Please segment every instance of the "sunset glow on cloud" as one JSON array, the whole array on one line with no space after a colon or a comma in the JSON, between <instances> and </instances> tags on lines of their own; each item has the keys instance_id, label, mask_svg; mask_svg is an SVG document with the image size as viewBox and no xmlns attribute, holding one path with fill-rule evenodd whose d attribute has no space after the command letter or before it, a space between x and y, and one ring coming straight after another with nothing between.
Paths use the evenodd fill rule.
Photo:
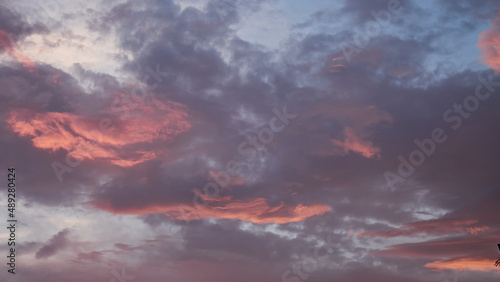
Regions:
<instances>
[{"instance_id":1,"label":"sunset glow on cloud","mask_svg":"<svg viewBox=\"0 0 500 282\"><path fill-rule=\"evenodd\" d=\"M500 14L497 14L495 18L492 21L490 29L484 31L479 35L479 39L478 46L482 52L482 56L484 63L490 67L495 71L500 72Z\"/></svg>"},{"instance_id":2,"label":"sunset glow on cloud","mask_svg":"<svg viewBox=\"0 0 500 282\"><path fill-rule=\"evenodd\" d=\"M322 215L332 208L321 204L287 206L282 203L274 207L270 207L263 198L260 198L248 201L233 201L229 198L224 201L217 201L217 206L211 206L197 205L193 206L189 205L155 205L144 207L131 208L123 210L113 209L109 203L93 203L97 207L116 214L135 214L140 215L155 214L162 213L175 220L194 220L206 218L235 219L252 222L258 224L276 223L279 224L302 221L310 217L317 215Z\"/></svg>"},{"instance_id":3,"label":"sunset glow on cloud","mask_svg":"<svg viewBox=\"0 0 500 282\"><path fill-rule=\"evenodd\" d=\"M425 264L425 268L426 267L437 270L450 270L467 271L465 270L487 272L492 271L500 274L500 271L491 264L491 259L485 259L463 258L457 258L459 259L454 259L437 261Z\"/></svg>"},{"instance_id":4,"label":"sunset glow on cloud","mask_svg":"<svg viewBox=\"0 0 500 282\"><path fill-rule=\"evenodd\" d=\"M137 159L124 159L120 154L120 150L126 146L140 145L142 143L151 143L158 140L163 141L169 140L177 135L189 130L191 126L187 119L188 115L185 111L186 107L177 103L154 101L154 104L135 109L134 116L119 117L119 125L115 128L111 127L108 132L102 132L98 120L93 120L88 117L67 113L59 113L55 112L39 113L24 109L17 109L12 111L8 122L12 130L22 137L29 137L35 147L51 151L64 150L77 159L83 160L106 159L119 166L128 167L155 158L155 152L146 152L136 148Z\"/></svg>"},{"instance_id":5,"label":"sunset glow on cloud","mask_svg":"<svg viewBox=\"0 0 500 282\"><path fill-rule=\"evenodd\" d=\"M25 67L29 72L34 72L35 70L35 66L31 59L17 50L14 44L12 39L9 35L9 34L2 30L0 30L0 47L2 47L5 52L6 52Z\"/></svg>"},{"instance_id":6,"label":"sunset glow on cloud","mask_svg":"<svg viewBox=\"0 0 500 282\"><path fill-rule=\"evenodd\" d=\"M488 226L474 226L479 221L475 220L432 220L428 221L414 222L406 224L403 228L386 231L379 231L361 232L356 235L360 236L381 237L390 238L400 236L420 236L424 234L429 235L445 235L457 232L467 232L474 234L488 230Z\"/></svg>"},{"instance_id":7,"label":"sunset glow on cloud","mask_svg":"<svg viewBox=\"0 0 500 282\"><path fill-rule=\"evenodd\" d=\"M374 147L371 142L367 141L362 141L356 134L352 129L347 127L344 132L345 132L345 139L342 141L336 140L332 140L333 143L340 148L343 154L347 154L351 151L359 154L367 158L370 158L379 156L380 148Z\"/></svg>"}]
</instances>

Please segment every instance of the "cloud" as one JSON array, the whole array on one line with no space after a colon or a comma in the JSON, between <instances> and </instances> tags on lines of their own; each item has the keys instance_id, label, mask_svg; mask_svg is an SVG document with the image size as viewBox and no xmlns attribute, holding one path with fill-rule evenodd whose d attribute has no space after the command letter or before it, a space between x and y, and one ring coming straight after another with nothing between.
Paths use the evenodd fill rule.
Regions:
<instances>
[{"instance_id":1,"label":"cloud","mask_svg":"<svg viewBox=\"0 0 500 282\"><path fill-rule=\"evenodd\" d=\"M484 31L480 33L479 37L479 41L477 44L478 48L482 51L482 58L484 63L495 71L500 73L500 13L497 13L495 17L492 21L490 29Z\"/></svg>"},{"instance_id":2,"label":"cloud","mask_svg":"<svg viewBox=\"0 0 500 282\"><path fill-rule=\"evenodd\" d=\"M413 237L417 236L434 235L447 235L453 233L468 232L471 234L475 234L489 229L488 226L470 226L476 224L479 220L465 219L436 219L438 220L421 221L408 223L402 228L385 231L376 231L360 232L356 234L360 236L379 237L389 238L401 236Z\"/></svg>"},{"instance_id":3,"label":"cloud","mask_svg":"<svg viewBox=\"0 0 500 282\"><path fill-rule=\"evenodd\" d=\"M381 148L374 147L372 143L368 141L362 141L355 133L352 128L346 127L344 131L345 137L344 141L332 139L333 144L334 144L341 149L341 154L346 154L351 151L359 154L367 158L371 158L375 157L376 158L380 157L379 153Z\"/></svg>"},{"instance_id":4,"label":"cloud","mask_svg":"<svg viewBox=\"0 0 500 282\"><path fill-rule=\"evenodd\" d=\"M205 218L234 219L252 222L258 224L262 224L275 223L280 224L303 221L313 216L322 215L331 210L331 207L321 204L313 204L307 205L303 204L299 204L295 206L288 206L282 203L280 205L272 207L267 204L265 199L261 198L247 201L236 201L229 199L219 199L216 206L186 205L181 204L161 205L153 205L142 207L119 209L114 208L110 203L96 201L92 203L95 207L117 214L128 214L145 215L161 213L175 220L195 220Z\"/></svg>"},{"instance_id":5,"label":"cloud","mask_svg":"<svg viewBox=\"0 0 500 282\"><path fill-rule=\"evenodd\" d=\"M151 104L144 103L132 110L134 114L121 115L118 119L116 126L110 125L111 119L107 119L110 130L101 130L101 121L96 121L89 116L69 113L51 112L38 113L28 109L16 109L11 111L8 123L12 131L23 137L29 137L35 147L53 152L64 149L73 158L80 160L92 160L103 159L123 167L127 167L156 158L162 151L145 151L139 148L141 144L169 140L178 135L187 131L191 128L185 106L174 102L168 102L164 103L154 99ZM123 152L123 148L129 148L128 152ZM134 146L139 147L131 150Z\"/></svg>"},{"instance_id":6,"label":"cloud","mask_svg":"<svg viewBox=\"0 0 500 282\"><path fill-rule=\"evenodd\" d=\"M496 272L500 274L500 270L493 265L494 258L477 258L467 257L465 258L456 258L436 261L425 264L424 266L435 270L446 270L469 271L478 271L485 272L492 271Z\"/></svg>"},{"instance_id":7,"label":"cloud","mask_svg":"<svg viewBox=\"0 0 500 282\"><path fill-rule=\"evenodd\" d=\"M32 219L26 239L33 241L22 259L33 271L19 274L22 281L109 281L113 277L106 265L119 270L127 262L126 272L143 281L279 281L281 273L314 255L314 250L330 237L336 251L328 255L327 266L307 274L309 282L324 281L336 277L343 281L438 281L441 274L434 270L446 268L444 260L470 259L471 264L497 256L498 225L499 171L498 95L492 95L454 132L442 118L443 112L475 91L483 67L476 65L473 50L477 36L498 1L461 0L426 4L401 0L405 10L377 35L370 38L369 45L347 61L342 52L344 44L352 44L357 26L365 32L367 23L375 20L372 12L387 8L387 1L352 0L340 3L282 5L275 1L237 2L221 11L218 1L99 2L94 0L69 2L53 10L56 18L64 19L64 25L52 21L48 29L24 23L23 17L0 5L0 27L7 35L2 36L0 79L0 146L0 161L4 167L17 166L22 184L22 194ZM384 191L384 171L397 169L399 155L406 156L416 148L414 140L428 138L435 127L444 128L449 138L393 192ZM261 33L272 22L258 9L278 9L272 16L293 26L307 18L316 18L280 38L286 38L278 49L269 49ZM285 107L297 117L267 143L254 148L249 142L273 117L273 110ZM78 229L79 243L67 243L75 252L65 251L50 240L42 246L36 238L73 225ZM231 175L229 187L213 198L200 193L210 181L214 184L231 163L241 169L241 174ZM61 184L49 164L64 161L67 155L84 163L66 175ZM139 80L150 85L149 97L138 103L125 89ZM474 281L497 281L499 275L475 272ZM242 29L254 34L264 45L245 40ZM441 70L445 61L472 66ZM110 132L100 132L100 120L109 121ZM239 152L242 141L246 143L251 155ZM36 72L28 72L29 58L35 63Z\"/></svg>"},{"instance_id":8,"label":"cloud","mask_svg":"<svg viewBox=\"0 0 500 282\"><path fill-rule=\"evenodd\" d=\"M35 70L35 64L30 58L18 51L16 46L14 45L13 40L9 34L2 30L0 30L0 47L2 47L4 51L11 55L13 57L20 63L30 72L34 72Z\"/></svg>"},{"instance_id":9,"label":"cloud","mask_svg":"<svg viewBox=\"0 0 500 282\"><path fill-rule=\"evenodd\" d=\"M50 257L56 254L68 246L69 246L69 241L68 236L70 231L66 229L61 231L55 235L44 245L36 252L35 257L38 259L45 259Z\"/></svg>"}]
</instances>

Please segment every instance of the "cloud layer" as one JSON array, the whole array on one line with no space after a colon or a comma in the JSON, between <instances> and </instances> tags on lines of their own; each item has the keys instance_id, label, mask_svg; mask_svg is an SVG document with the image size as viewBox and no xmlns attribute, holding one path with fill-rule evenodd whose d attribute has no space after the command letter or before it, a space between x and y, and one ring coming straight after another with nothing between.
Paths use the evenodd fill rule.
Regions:
<instances>
[{"instance_id":1,"label":"cloud layer","mask_svg":"<svg viewBox=\"0 0 500 282\"><path fill-rule=\"evenodd\" d=\"M497 281L500 273L493 265L498 256L499 143L498 118L499 25L498 2L465 0L427 3L412 1L354 1L291 3L284 1L147 1L90 1L65 3L24 1L0 4L0 121L1 167L16 167L22 238L18 279L25 281L122 281L124 276L136 281L356 281L451 281L455 275L461 281ZM429 153L418 144L432 137L436 127L448 136ZM404 166L407 176L391 188L383 174L397 171Z\"/></svg>"}]
</instances>

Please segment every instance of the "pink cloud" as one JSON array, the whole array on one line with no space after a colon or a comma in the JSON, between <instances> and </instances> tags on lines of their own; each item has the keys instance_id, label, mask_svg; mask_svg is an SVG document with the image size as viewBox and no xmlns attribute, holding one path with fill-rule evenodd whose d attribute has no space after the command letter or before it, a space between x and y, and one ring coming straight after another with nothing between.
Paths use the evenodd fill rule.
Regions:
<instances>
[{"instance_id":1,"label":"pink cloud","mask_svg":"<svg viewBox=\"0 0 500 282\"><path fill-rule=\"evenodd\" d=\"M20 63L30 72L34 72L35 70L35 65L31 59L17 50L14 41L9 34L2 30L0 30L0 47L1 47L9 54L13 57Z\"/></svg>"},{"instance_id":2,"label":"pink cloud","mask_svg":"<svg viewBox=\"0 0 500 282\"><path fill-rule=\"evenodd\" d=\"M500 72L500 13L498 13L492 22L490 29L484 31L480 33L479 37L479 41L476 46L482 51L482 58L484 63L491 68L496 72Z\"/></svg>"},{"instance_id":3,"label":"pink cloud","mask_svg":"<svg viewBox=\"0 0 500 282\"><path fill-rule=\"evenodd\" d=\"M500 275L500 270L493 265L494 259L465 257L467 258L457 258L435 261L424 265L425 267L430 268L436 270L454 270L463 271L467 270L472 271L477 271L484 272L495 271Z\"/></svg>"},{"instance_id":4,"label":"pink cloud","mask_svg":"<svg viewBox=\"0 0 500 282\"><path fill-rule=\"evenodd\" d=\"M482 226L470 226L478 222L477 220L467 219L463 220L447 219L439 219L437 220L419 221L405 224L403 227L396 229L384 231L376 231L358 232L357 236L380 237L389 238L401 236L412 237L423 235L444 235L452 233L462 233L467 232L471 234L476 234L489 229L489 227L484 225Z\"/></svg>"}]
</instances>

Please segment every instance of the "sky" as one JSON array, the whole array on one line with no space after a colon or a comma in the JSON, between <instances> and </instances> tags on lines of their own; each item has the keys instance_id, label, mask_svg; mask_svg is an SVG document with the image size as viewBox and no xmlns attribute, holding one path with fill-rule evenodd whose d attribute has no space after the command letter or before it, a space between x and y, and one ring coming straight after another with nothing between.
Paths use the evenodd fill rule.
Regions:
<instances>
[{"instance_id":1,"label":"sky","mask_svg":"<svg viewBox=\"0 0 500 282\"><path fill-rule=\"evenodd\" d=\"M498 129L500 98L500 2L493 0L420 1L410 0L268 0L60 1L0 1L0 182L0 220L5 227L10 224L8 183L15 182L15 266L9 266L12 232L3 226L0 233L1 281L206 282L258 281L309 282L344 281L404 282L451 281L499 281L500 269L493 264L499 256L500 136Z\"/></svg>"}]
</instances>

